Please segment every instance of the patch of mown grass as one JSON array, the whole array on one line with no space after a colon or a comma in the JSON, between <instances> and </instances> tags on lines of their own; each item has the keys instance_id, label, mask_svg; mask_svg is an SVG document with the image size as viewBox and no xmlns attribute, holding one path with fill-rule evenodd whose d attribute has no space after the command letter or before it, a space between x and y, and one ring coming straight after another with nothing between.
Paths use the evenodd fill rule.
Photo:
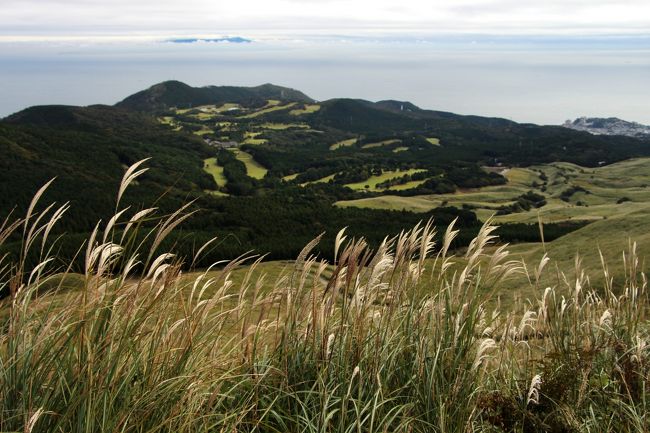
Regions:
<instances>
[{"instance_id":1,"label":"patch of mown grass","mask_svg":"<svg viewBox=\"0 0 650 433\"><path fill-rule=\"evenodd\" d=\"M294 116L298 116L306 114L310 114L316 112L320 109L320 105L316 104L305 104L302 108L298 108L290 111L289 114Z\"/></svg>"},{"instance_id":2,"label":"patch of mown grass","mask_svg":"<svg viewBox=\"0 0 650 433\"><path fill-rule=\"evenodd\" d=\"M208 135L214 133L214 131L204 126L202 128L196 131L193 131L193 134L200 136Z\"/></svg>"},{"instance_id":3,"label":"patch of mown grass","mask_svg":"<svg viewBox=\"0 0 650 433\"><path fill-rule=\"evenodd\" d=\"M384 182L387 180L398 177L426 171L427 170L421 169L411 169L407 170L399 170L385 171L380 175L374 175L364 181L347 184L345 186L355 190L361 190L378 191L377 184Z\"/></svg>"},{"instance_id":4,"label":"patch of mown grass","mask_svg":"<svg viewBox=\"0 0 650 433\"><path fill-rule=\"evenodd\" d=\"M395 191L406 190L418 187L419 186L426 182L429 178L426 178L426 179L410 181L402 184L394 185L388 188L387 191L393 190Z\"/></svg>"},{"instance_id":5,"label":"patch of mown grass","mask_svg":"<svg viewBox=\"0 0 650 433\"><path fill-rule=\"evenodd\" d=\"M287 181L291 181L297 178L300 174L301 173L296 173L282 177L282 180Z\"/></svg>"},{"instance_id":6,"label":"patch of mown grass","mask_svg":"<svg viewBox=\"0 0 650 433\"><path fill-rule=\"evenodd\" d=\"M298 129L310 129L309 125L302 123L271 123L267 122L256 126L256 127L264 129L275 130Z\"/></svg>"},{"instance_id":7,"label":"patch of mown grass","mask_svg":"<svg viewBox=\"0 0 650 433\"><path fill-rule=\"evenodd\" d=\"M376 148L389 145L394 144L401 142L401 140L399 139L390 139L388 140L381 141L379 142L369 143L362 146L362 149L369 149Z\"/></svg>"},{"instance_id":8,"label":"patch of mown grass","mask_svg":"<svg viewBox=\"0 0 650 433\"><path fill-rule=\"evenodd\" d=\"M253 156L248 153L238 149L234 149L232 150L235 154L237 159L245 164L248 176L257 179L261 179L265 177L268 171L268 170L256 161L254 160Z\"/></svg>"},{"instance_id":9,"label":"patch of mown grass","mask_svg":"<svg viewBox=\"0 0 650 433\"><path fill-rule=\"evenodd\" d=\"M268 140L260 138L261 139L255 138L262 134L262 132L248 132L248 131L244 133L244 139L243 144L257 145L264 144L268 142Z\"/></svg>"},{"instance_id":10,"label":"patch of mown grass","mask_svg":"<svg viewBox=\"0 0 650 433\"><path fill-rule=\"evenodd\" d=\"M204 170L212 176L216 182L217 186L222 187L227 184L227 180L224 175L224 171L223 167L218 165L216 156L213 158L209 158L204 160Z\"/></svg>"},{"instance_id":11,"label":"patch of mown grass","mask_svg":"<svg viewBox=\"0 0 650 433\"><path fill-rule=\"evenodd\" d=\"M246 119L255 118L273 112L282 110L286 110L296 105L298 103L293 102L283 105L278 105L281 101L269 101L266 107L261 109L245 115L240 116L238 117L242 119ZM272 104L271 102L276 102Z\"/></svg>"},{"instance_id":12,"label":"patch of mown grass","mask_svg":"<svg viewBox=\"0 0 650 433\"><path fill-rule=\"evenodd\" d=\"M348 147L353 145L356 144L356 143L358 139L357 138L353 138L351 139L343 140L333 144L328 148L331 150L336 150L343 147Z\"/></svg>"},{"instance_id":13,"label":"patch of mown grass","mask_svg":"<svg viewBox=\"0 0 650 433\"><path fill-rule=\"evenodd\" d=\"M334 179L334 177L339 173L336 173L329 175L319 179L313 181L302 183L301 186L304 186L315 183L327 183Z\"/></svg>"}]
</instances>

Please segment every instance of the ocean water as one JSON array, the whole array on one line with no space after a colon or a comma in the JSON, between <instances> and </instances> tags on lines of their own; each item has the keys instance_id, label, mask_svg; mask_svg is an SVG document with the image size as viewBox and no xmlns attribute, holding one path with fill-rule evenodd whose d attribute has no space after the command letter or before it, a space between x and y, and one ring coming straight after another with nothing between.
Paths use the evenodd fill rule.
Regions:
<instances>
[{"instance_id":1,"label":"ocean water","mask_svg":"<svg viewBox=\"0 0 650 433\"><path fill-rule=\"evenodd\" d=\"M395 99L411 101L420 107L466 114L502 117L521 122L555 124L580 116L614 116L650 125L650 37L568 38L529 38L523 39L473 36L418 38L357 38L342 36L301 38L260 38L251 43L203 42L181 44L156 40L146 41L0 42L0 117L36 104L112 104L135 92L161 81L175 79L194 85L256 85L269 82L298 89L319 100L337 97L361 98L370 100Z\"/></svg>"}]
</instances>

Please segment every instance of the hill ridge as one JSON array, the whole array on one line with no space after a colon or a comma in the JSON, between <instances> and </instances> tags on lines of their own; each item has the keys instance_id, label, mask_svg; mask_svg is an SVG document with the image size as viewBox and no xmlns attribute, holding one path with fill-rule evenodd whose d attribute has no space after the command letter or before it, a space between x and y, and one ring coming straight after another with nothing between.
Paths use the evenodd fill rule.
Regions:
<instances>
[{"instance_id":1,"label":"hill ridge","mask_svg":"<svg viewBox=\"0 0 650 433\"><path fill-rule=\"evenodd\" d=\"M194 106L231 102L249 105L258 105L263 104L269 99L277 99L282 101L293 102L311 103L315 101L300 91L287 87L280 86L269 83L249 87L241 86L221 86L211 85L199 87L194 87L177 80L168 80L153 85L148 88L135 93L118 102L115 106L139 111L153 112L165 110L172 107L183 108L190 108Z\"/></svg>"}]
</instances>

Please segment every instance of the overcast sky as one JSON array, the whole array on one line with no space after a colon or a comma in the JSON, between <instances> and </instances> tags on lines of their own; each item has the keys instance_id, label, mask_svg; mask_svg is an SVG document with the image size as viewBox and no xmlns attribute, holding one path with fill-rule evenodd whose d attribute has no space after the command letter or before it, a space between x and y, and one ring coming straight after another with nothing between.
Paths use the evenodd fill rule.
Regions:
<instances>
[{"instance_id":1,"label":"overcast sky","mask_svg":"<svg viewBox=\"0 0 650 433\"><path fill-rule=\"evenodd\" d=\"M650 0L0 0L0 118L30 105L58 103L80 105L114 102L161 80L178 79L193 85L256 85L267 82L298 88L318 99L337 97L410 100L424 107L464 113L495 116L542 123L558 123L581 115L614 116L649 123L650 78ZM165 42L172 37L239 36L255 40L250 44L207 43L175 44Z\"/></svg>"},{"instance_id":2,"label":"overcast sky","mask_svg":"<svg viewBox=\"0 0 650 433\"><path fill-rule=\"evenodd\" d=\"M646 34L650 32L650 0L644 0L331 0L57 0L0 0L0 34L4 39L32 37L54 37L98 35L144 36L198 33L205 34L237 34L248 35L267 34L342 33L346 34L387 33L407 34L430 33L472 33L493 34L596 35Z\"/></svg>"}]
</instances>

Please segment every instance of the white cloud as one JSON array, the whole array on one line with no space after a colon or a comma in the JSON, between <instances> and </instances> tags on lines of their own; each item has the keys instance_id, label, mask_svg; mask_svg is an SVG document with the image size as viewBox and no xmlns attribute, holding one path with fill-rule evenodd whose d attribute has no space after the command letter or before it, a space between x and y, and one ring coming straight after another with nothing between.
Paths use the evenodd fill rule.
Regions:
<instances>
[{"instance_id":1,"label":"white cloud","mask_svg":"<svg viewBox=\"0 0 650 433\"><path fill-rule=\"evenodd\" d=\"M233 1L199 0L2 0L2 12L0 16L0 35L118 34L123 35L143 34L234 33L250 34L261 33L316 33L339 32L349 34L360 34L376 32L419 33L562 34L646 34L650 32L650 0L414 0L399 2L392 0L241 0Z\"/></svg>"}]
</instances>

